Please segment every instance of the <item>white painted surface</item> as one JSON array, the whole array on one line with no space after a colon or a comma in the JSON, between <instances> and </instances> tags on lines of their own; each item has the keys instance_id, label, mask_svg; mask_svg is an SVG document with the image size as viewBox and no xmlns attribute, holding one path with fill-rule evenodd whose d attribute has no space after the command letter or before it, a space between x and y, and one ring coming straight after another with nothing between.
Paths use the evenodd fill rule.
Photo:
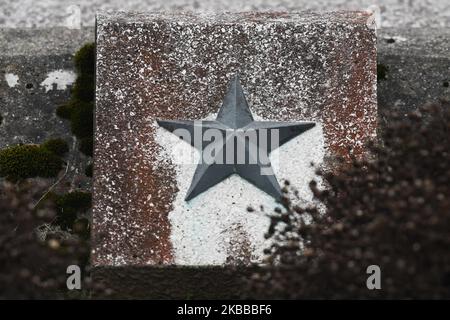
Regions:
<instances>
[{"instance_id":1,"label":"white painted surface","mask_svg":"<svg viewBox=\"0 0 450 320\"><path fill-rule=\"evenodd\" d=\"M48 92L54 89L54 84L57 90L64 90L68 88L66 87L72 84L73 84L76 78L76 74L72 71L68 70L56 70L49 73L48 74L46 78L40 85L44 87L46 92Z\"/></svg>"},{"instance_id":2,"label":"white painted surface","mask_svg":"<svg viewBox=\"0 0 450 320\"><path fill-rule=\"evenodd\" d=\"M270 220L266 213L272 213L276 205L274 199L256 187L235 174L201 194L189 202L184 201L187 191L191 183L200 155L194 148L163 128L157 127L155 139L163 148L158 158L157 166L164 166L169 161L175 164L176 172L176 182L179 189L173 205L174 209L168 214L171 225L171 242L173 247L174 263L178 265L221 265L226 263L227 257L235 251L240 250L239 245L250 244L251 258L252 262L263 262L263 251L269 244L264 238L264 234L268 231ZM310 181L316 178L316 167L311 166L311 162L319 166L323 162L325 147L322 125L317 124L314 128L298 136L271 153L270 157L276 176L281 186L286 179L298 189L302 204L312 203L312 194L309 187ZM257 209L263 205L265 213L256 210L252 212L247 211L248 206ZM192 154L195 161L189 164ZM215 120L215 115L207 118Z\"/></svg>"},{"instance_id":3,"label":"white painted surface","mask_svg":"<svg viewBox=\"0 0 450 320\"><path fill-rule=\"evenodd\" d=\"M6 73L5 75L5 79L9 87L12 88L18 85L19 79L20 78L16 75L12 73Z\"/></svg>"}]
</instances>

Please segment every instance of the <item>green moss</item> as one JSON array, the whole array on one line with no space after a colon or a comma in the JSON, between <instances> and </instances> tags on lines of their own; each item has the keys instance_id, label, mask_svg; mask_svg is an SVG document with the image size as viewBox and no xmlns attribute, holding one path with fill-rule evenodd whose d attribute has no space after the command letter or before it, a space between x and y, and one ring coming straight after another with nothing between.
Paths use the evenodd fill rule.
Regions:
<instances>
[{"instance_id":1,"label":"green moss","mask_svg":"<svg viewBox=\"0 0 450 320\"><path fill-rule=\"evenodd\" d=\"M88 165L87 165L85 169L85 172L86 176L91 177L93 176L93 165L92 163Z\"/></svg>"},{"instance_id":2,"label":"green moss","mask_svg":"<svg viewBox=\"0 0 450 320\"><path fill-rule=\"evenodd\" d=\"M90 137L86 137L81 139L80 142L79 150L84 154L88 156L93 156L93 138L92 136Z\"/></svg>"},{"instance_id":3,"label":"green moss","mask_svg":"<svg viewBox=\"0 0 450 320\"><path fill-rule=\"evenodd\" d=\"M77 51L74 58L75 66L78 73L83 74L89 74L93 75L95 71L95 52L96 52L94 43L87 43Z\"/></svg>"},{"instance_id":4,"label":"green moss","mask_svg":"<svg viewBox=\"0 0 450 320\"><path fill-rule=\"evenodd\" d=\"M81 102L73 107L71 117L71 129L73 134L79 139L87 137L93 137L93 104L86 102Z\"/></svg>"},{"instance_id":5,"label":"green moss","mask_svg":"<svg viewBox=\"0 0 450 320\"><path fill-rule=\"evenodd\" d=\"M44 148L50 151L59 156L63 156L69 151L69 147L66 141L65 140L60 138L55 138L57 139L52 139L48 140L41 145Z\"/></svg>"},{"instance_id":6,"label":"green moss","mask_svg":"<svg viewBox=\"0 0 450 320\"><path fill-rule=\"evenodd\" d=\"M63 162L61 158L44 147L37 145L16 145L0 150L0 176L6 178L11 181L17 181L23 179L35 177L55 177L62 168Z\"/></svg>"},{"instance_id":7,"label":"green moss","mask_svg":"<svg viewBox=\"0 0 450 320\"><path fill-rule=\"evenodd\" d=\"M72 228L77 218L78 213L82 213L87 211L91 207L92 199L91 194L86 192L78 191L74 191L66 194L60 195L55 196L55 202L57 209L57 216L56 223L62 227L60 228L67 229Z\"/></svg>"},{"instance_id":8,"label":"green moss","mask_svg":"<svg viewBox=\"0 0 450 320\"><path fill-rule=\"evenodd\" d=\"M79 151L89 156L92 156L93 151L93 121L95 86L95 44L89 43L80 48L75 55L74 60L75 66L78 74L72 91L72 95L69 102L59 107L56 112L59 117L70 120L72 133L79 139L80 143Z\"/></svg>"},{"instance_id":9,"label":"green moss","mask_svg":"<svg viewBox=\"0 0 450 320\"><path fill-rule=\"evenodd\" d=\"M387 74L389 70L389 69L386 65L382 64L377 64L377 81L379 82L386 79Z\"/></svg>"},{"instance_id":10,"label":"green moss","mask_svg":"<svg viewBox=\"0 0 450 320\"><path fill-rule=\"evenodd\" d=\"M64 119L69 120L71 119L72 109L72 105L70 101L69 103L62 105L61 104L58 108L57 106L56 112L57 116Z\"/></svg>"},{"instance_id":11,"label":"green moss","mask_svg":"<svg viewBox=\"0 0 450 320\"><path fill-rule=\"evenodd\" d=\"M80 48L75 55L74 60L75 65L78 75L73 88L72 93L72 100L77 101L81 101L90 102L94 100L95 86L95 43L89 43Z\"/></svg>"},{"instance_id":12,"label":"green moss","mask_svg":"<svg viewBox=\"0 0 450 320\"><path fill-rule=\"evenodd\" d=\"M78 234L81 238L86 239L88 239L90 234L90 224L88 219L84 218L79 218L78 220L77 218L73 224L73 229L74 233Z\"/></svg>"},{"instance_id":13,"label":"green moss","mask_svg":"<svg viewBox=\"0 0 450 320\"><path fill-rule=\"evenodd\" d=\"M94 100L95 92L95 82L94 75L88 74L79 74L75 82L74 86L72 90L72 98L76 101L82 101L89 102Z\"/></svg>"}]
</instances>

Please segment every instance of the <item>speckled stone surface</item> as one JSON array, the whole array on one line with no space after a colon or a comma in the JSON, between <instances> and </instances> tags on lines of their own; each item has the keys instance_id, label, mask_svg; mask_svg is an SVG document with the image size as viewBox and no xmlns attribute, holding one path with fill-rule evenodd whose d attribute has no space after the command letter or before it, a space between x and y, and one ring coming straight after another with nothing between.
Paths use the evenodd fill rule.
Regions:
<instances>
[{"instance_id":1,"label":"speckled stone surface","mask_svg":"<svg viewBox=\"0 0 450 320\"><path fill-rule=\"evenodd\" d=\"M238 12L259 10L294 11L312 11L316 12L346 10L364 10L375 5L379 7L381 15L381 27L421 28L450 28L450 2L445 0L410 1L404 0L305 0L217 0L80 0L1 0L0 5L0 27L27 28L47 28L66 25L68 19L74 15L73 5L78 5L80 9L80 19L83 26L94 26L94 15L100 10L121 10L146 12L165 11L226 12Z\"/></svg>"},{"instance_id":2,"label":"speckled stone surface","mask_svg":"<svg viewBox=\"0 0 450 320\"><path fill-rule=\"evenodd\" d=\"M225 194L212 193L209 197L196 199L188 206L177 201L183 182L171 158L161 158L164 146L158 136L157 118L174 119L205 119L218 112L229 78L238 71L253 114L264 120L287 121L314 120L321 129L315 134L323 136L324 146L307 146L316 136L306 137L303 143L314 152L324 151L325 166L336 156L363 156L365 142L376 137L377 115L376 88L376 33L366 25L368 14L359 12L322 14L301 13L183 14L145 14L129 13L99 14L97 18L97 89L93 226L93 264L97 266L141 265L179 265L226 264L258 262L262 258L253 256L255 249L251 239L239 225L233 227L229 210L219 209L229 200ZM228 256L215 258L215 251L208 252L206 244L215 240L202 237L202 233L208 234L208 223L200 221L204 216L221 222L217 235L227 230L229 236L220 241L226 242ZM189 227L194 236L178 230L185 220L194 221ZM217 211L215 216L202 215L206 207ZM263 226L263 217L245 223ZM238 198L251 196L253 191L243 189ZM258 232L261 238L267 229L263 227L246 232ZM200 243L190 252L185 249L194 243ZM295 155L290 154L289 162L295 162ZM235 214L246 215L245 208ZM182 218L174 220L174 211ZM233 188L233 181L229 181L229 191Z\"/></svg>"}]
</instances>

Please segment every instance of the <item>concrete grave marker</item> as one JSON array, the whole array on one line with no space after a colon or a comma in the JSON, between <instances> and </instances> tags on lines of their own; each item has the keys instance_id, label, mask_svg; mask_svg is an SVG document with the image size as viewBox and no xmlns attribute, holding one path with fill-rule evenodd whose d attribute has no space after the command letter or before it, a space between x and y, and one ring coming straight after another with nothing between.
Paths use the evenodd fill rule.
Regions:
<instances>
[{"instance_id":1,"label":"concrete grave marker","mask_svg":"<svg viewBox=\"0 0 450 320\"><path fill-rule=\"evenodd\" d=\"M159 125L157 120L215 120L227 91L229 82L239 73L243 92L254 121L295 122L310 121L316 124L270 153L270 161L280 186L286 178L297 188L304 204L313 201L308 185L315 176L315 166L332 166L334 157L362 156L366 151L365 143L376 136L377 109L376 100L376 34L368 25L369 15L360 11L322 14L302 13L181 14L133 13L98 14L97 19L97 64L94 207L93 218L93 262L95 266L219 266L263 261L264 235L269 225L269 218L257 211L247 212L249 206L271 212L276 205L274 197L236 175L232 175L198 193L191 199L185 200L199 160L199 153L190 145Z\"/></svg>"}]
</instances>

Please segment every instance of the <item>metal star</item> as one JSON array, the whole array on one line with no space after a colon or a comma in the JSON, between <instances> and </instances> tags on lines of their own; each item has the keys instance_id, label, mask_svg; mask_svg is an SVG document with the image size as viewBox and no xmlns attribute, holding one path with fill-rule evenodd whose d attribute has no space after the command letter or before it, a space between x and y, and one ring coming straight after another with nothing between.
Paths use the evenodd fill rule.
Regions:
<instances>
[{"instance_id":1,"label":"metal star","mask_svg":"<svg viewBox=\"0 0 450 320\"><path fill-rule=\"evenodd\" d=\"M228 89L217 117L215 121L171 120L158 120L157 123L162 127L173 133L177 129L186 129L192 137L199 133L203 134L209 129L215 129L220 131L224 138L212 141L201 141L197 146L194 139L190 139L190 144L200 150L203 154L207 146L211 147L224 152L215 154L214 163L205 163L201 161L198 165L185 199L188 201L233 174L237 174L241 177L275 198L280 199L282 192L267 156L272 150L313 127L316 123L310 122L286 122L254 121L238 77L236 74L230 82ZM230 143L233 138L234 146L232 162L220 161L226 158L226 144ZM256 146L241 136L243 132L252 132L258 135ZM245 149L245 159L249 159L248 164L236 159L242 155L237 154L239 143L244 143ZM271 139L274 130L278 130L279 140L272 146ZM258 153L251 152L251 147L256 147ZM267 135L259 135L264 128ZM267 159L265 163L260 158ZM257 156L261 151L261 158Z\"/></svg>"}]
</instances>

